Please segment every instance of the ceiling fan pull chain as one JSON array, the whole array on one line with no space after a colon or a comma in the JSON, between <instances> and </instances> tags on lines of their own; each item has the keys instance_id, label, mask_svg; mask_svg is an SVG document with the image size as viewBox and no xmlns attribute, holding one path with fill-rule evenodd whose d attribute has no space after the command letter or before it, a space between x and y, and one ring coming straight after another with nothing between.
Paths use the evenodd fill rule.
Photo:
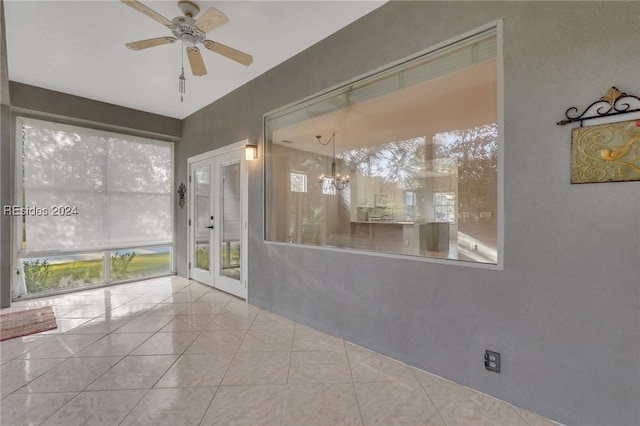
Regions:
<instances>
[{"instance_id":1,"label":"ceiling fan pull chain","mask_svg":"<svg viewBox=\"0 0 640 426\"><path fill-rule=\"evenodd\" d=\"M179 77L179 89L181 96L181 102L183 102L183 95L185 94L186 90L186 79L184 73L184 44L183 42L180 51L181 52L182 70L181 74Z\"/></svg>"}]
</instances>

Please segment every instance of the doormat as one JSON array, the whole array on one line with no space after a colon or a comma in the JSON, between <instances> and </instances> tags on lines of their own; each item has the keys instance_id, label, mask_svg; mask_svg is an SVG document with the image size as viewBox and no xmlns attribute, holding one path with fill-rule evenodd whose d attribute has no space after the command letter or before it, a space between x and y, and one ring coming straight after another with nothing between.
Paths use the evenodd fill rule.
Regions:
<instances>
[{"instance_id":1,"label":"doormat","mask_svg":"<svg viewBox=\"0 0 640 426\"><path fill-rule=\"evenodd\" d=\"M28 309L20 311L11 312L0 314L0 341L57 328L56 318L52 306Z\"/></svg>"}]
</instances>

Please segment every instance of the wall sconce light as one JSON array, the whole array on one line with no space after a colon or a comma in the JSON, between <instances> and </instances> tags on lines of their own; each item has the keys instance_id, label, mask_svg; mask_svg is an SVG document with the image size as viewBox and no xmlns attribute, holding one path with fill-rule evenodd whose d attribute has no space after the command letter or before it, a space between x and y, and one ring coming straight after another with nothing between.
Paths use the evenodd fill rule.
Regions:
<instances>
[{"instance_id":1,"label":"wall sconce light","mask_svg":"<svg viewBox=\"0 0 640 426\"><path fill-rule=\"evenodd\" d=\"M184 208L185 202L186 186L183 184L185 183L181 183L178 188L177 192L178 192L179 199L178 203L180 207L180 208Z\"/></svg>"},{"instance_id":2,"label":"wall sconce light","mask_svg":"<svg viewBox=\"0 0 640 426\"><path fill-rule=\"evenodd\" d=\"M257 145L247 144L245 147L245 152L246 160L250 161L255 160L258 158L258 152Z\"/></svg>"}]
</instances>

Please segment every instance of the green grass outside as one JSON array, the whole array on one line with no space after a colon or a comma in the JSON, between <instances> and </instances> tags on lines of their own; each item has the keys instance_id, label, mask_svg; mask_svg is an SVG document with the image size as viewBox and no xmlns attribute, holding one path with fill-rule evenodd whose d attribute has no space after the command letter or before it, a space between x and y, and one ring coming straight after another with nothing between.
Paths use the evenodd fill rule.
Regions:
<instances>
[{"instance_id":1,"label":"green grass outside","mask_svg":"<svg viewBox=\"0 0 640 426\"><path fill-rule=\"evenodd\" d=\"M51 264L46 278L35 282L26 280L27 289L29 294L62 289L68 289L103 283L104 279L103 273L104 265L103 260L100 259ZM130 279L161 274L171 271L171 253L137 254L131 261L121 279Z\"/></svg>"}]
</instances>

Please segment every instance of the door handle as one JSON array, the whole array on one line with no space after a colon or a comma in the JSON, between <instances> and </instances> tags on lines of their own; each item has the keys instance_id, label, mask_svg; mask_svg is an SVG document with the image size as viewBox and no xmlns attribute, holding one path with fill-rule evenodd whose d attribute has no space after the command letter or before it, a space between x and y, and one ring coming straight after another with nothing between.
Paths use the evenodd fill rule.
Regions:
<instances>
[{"instance_id":1,"label":"door handle","mask_svg":"<svg viewBox=\"0 0 640 426\"><path fill-rule=\"evenodd\" d=\"M210 226L205 227L209 229L214 229L214 225L212 225Z\"/></svg>"}]
</instances>

